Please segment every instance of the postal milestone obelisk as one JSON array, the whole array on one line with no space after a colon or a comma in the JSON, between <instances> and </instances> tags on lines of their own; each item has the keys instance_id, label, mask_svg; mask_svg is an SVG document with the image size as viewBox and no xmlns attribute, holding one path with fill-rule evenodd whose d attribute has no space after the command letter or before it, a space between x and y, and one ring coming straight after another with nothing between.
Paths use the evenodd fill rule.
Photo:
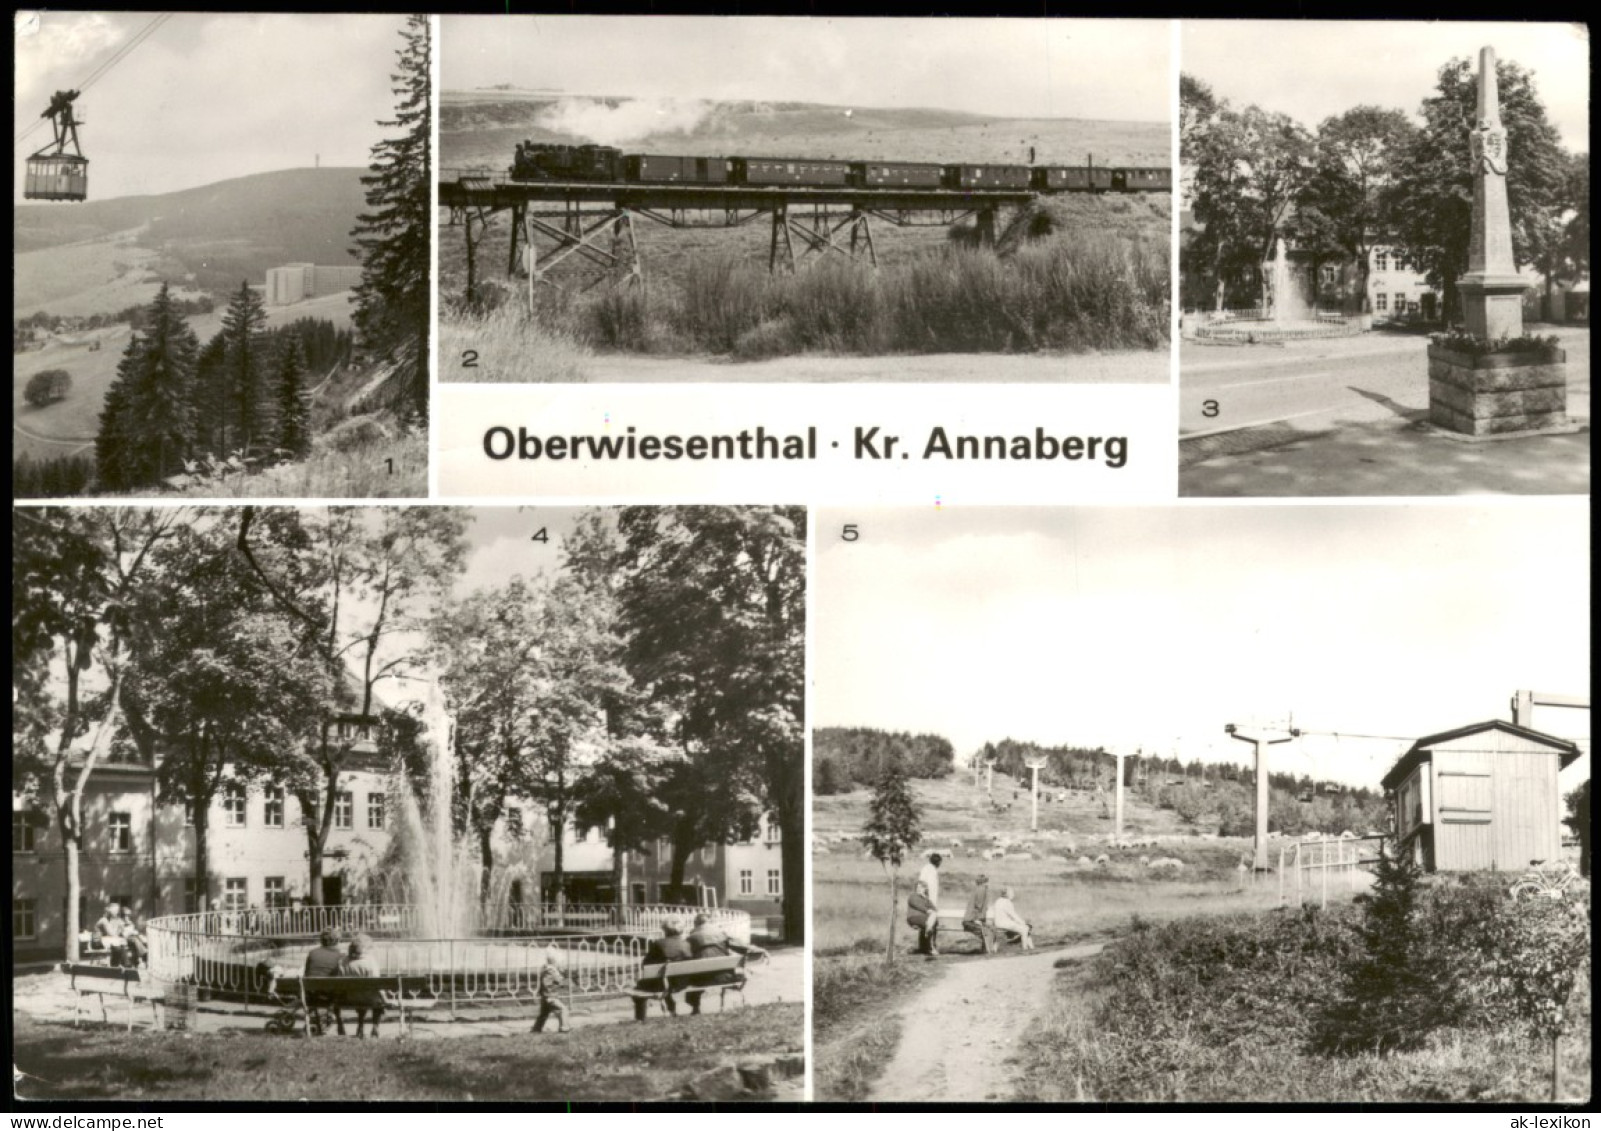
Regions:
<instances>
[{"instance_id":1,"label":"postal milestone obelisk","mask_svg":"<svg viewBox=\"0 0 1601 1131\"><path fill-rule=\"evenodd\" d=\"M1458 279L1467 331L1478 340L1478 349L1465 349L1448 341L1429 347L1430 424L1443 433L1459 438L1482 439L1578 429L1566 416L1565 352L1544 344L1520 342L1515 349L1506 349L1507 340L1523 338L1522 297L1527 282L1518 274L1514 260L1506 181L1509 159L1507 132L1500 119L1495 52L1490 46L1480 51L1476 119L1470 138L1473 201L1467 272Z\"/></svg>"},{"instance_id":2,"label":"postal milestone obelisk","mask_svg":"<svg viewBox=\"0 0 1601 1131\"><path fill-rule=\"evenodd\" d=\"M1475 127L1469 137L1473 183L1473 203L1467 273L1459 278L1458 287L1463 296L1467 330L1482 341L1522 336L1522 293L1528 284L1517 272L1514 260L1506 182L1508 163L1507 132L1500 119L1495 51L1487 45L1480 52Z\"/></svg>"}]
</instances>

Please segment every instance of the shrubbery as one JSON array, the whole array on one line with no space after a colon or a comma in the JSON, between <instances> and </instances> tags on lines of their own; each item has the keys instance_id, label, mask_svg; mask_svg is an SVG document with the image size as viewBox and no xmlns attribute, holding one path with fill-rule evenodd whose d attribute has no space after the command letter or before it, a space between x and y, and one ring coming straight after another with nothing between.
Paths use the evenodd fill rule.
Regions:
<instances>
[{"instance_id":1,"label":"shrubbery","mask_svg":"<svg viewBox=\"0 0 1601 1131\"><path fill-rule=\"evenodd\" d=\"M1094 1050L1070 1043L1063 1069L1081 1077L1085 1092L1102 1099L1150 1099L1213 1094L1198 1078L1212 1072L1227 1077L1255 1058L1385 1053L1430 1046L1446 1033L1497 1032L1548 1037L1558 1026L1571 1026L1575 991L1587 975L1590 931L1587 905L1575 901L1511 902L1502 877L1422 878L1407 864L1387 860L1372 893L1361 903L1320 911L1311 907L1258 914L1193 918L1134 930L1100 956L1092 981L1106 987L1093 1015Z\"/></svg>"}]
</instances>

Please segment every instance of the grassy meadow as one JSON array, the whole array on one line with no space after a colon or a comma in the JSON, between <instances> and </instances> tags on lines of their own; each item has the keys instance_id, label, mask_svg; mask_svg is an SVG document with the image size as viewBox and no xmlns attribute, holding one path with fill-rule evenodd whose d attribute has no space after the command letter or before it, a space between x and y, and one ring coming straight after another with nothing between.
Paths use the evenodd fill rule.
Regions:
<instances>
[{"instance_id":1,"label":"grassy meadow","mask_svg":"<svg viewBox=\"0 0 1601 1131\"><path fill-rule=\"evenodd\" d=\"M17 1099L44 1105L58 1101L164 1102L177 1100L284 1103L296 1100L414 1102L502 1101L659 1101L703 1071L755 1057L793 1053L803 1050L803 1006L771 1003L697 1017L655 1018L643 1026L627 1022L578 1028L566 1034L462 1036L448 1039L314 1040L275 1036L262 1031L208 1033L124 1031L119 1027L76 1028L15 1014L14 1051Z\"/></svg>"}]
</instances>

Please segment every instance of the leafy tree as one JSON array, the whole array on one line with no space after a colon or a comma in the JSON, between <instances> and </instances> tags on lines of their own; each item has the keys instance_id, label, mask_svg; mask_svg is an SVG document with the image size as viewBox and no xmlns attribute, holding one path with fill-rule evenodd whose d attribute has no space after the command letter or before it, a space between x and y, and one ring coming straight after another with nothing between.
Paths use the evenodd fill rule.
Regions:
<instances>
[{"instance_id":1,"label":"leafy tree","mask_svg":"<svg viewBox=\"0 0 1601 1131\"><path fill-rule=\"evenodd\" d=\"M592 829L602 829L613 858L613 883L618 906L626 906L629 900L626 870L628 854L646 852L653 841L670 834L674 817L663 796L665 782L678 755L663 749L647 736L625 738L611 744L574 787L574 824L582 834Z\"/></svg>"},{"instance_id":2,"label":"leafy tree","mask_svg":"<svg viewBox=\"0 0 1601 1131\"><path fill-rule=\"evenodd\" d=\"M83 799L93 771L109 749L119 721L129 639L138 629L130 610L149 581L151 553L188 519L181 510L76 509L21 509L13 513L13 790L17 795L49 797L62 835L66 897L66 958L76 961L81 887L80 864L84 842ZM85 679L108 679L110 689L94 703L85 691ZM94 736L86 750L76 745L94 726Z\"/></svg>"},{"instance_id":3,"label":"leafy tree","mask_svg":"<svg viewBox=\"0 0 1601 1131\"><path fill-rule=\"evenodd\" d=\"M625 507L618 523L624 542L620 594L628 646L625 663L662 717L665 745L684 752L715 777L750 794L779 821L786 939L804 939L804 818L803 651L805 578L804 511L797 507ZM728 811L729 836L737 835L740 814Z\"/></svg>"},{"instance_id":4,"label":"leafy tree","mask_svg":"<svg viewBox=\"0 0 1601 1131\"><path fill-rule=\"evenodd\" d=\"M886 766L874 788L867 821L863 828L862 839L870 854L881 863L890 878L890 910L886 962L893 963L895 952L895 933L899 907L898 896L899 869L907 853L919 843L921 810L911 792L906 775L898 764L892 763Z\"/></svg>"},{"instance_id":5,"label":"leafy tree","mask_svg":"<svg viewBox=\"0 0 1601 1131\"><path fill-rule=\"evenodd\" d=\"M42 407L66 398L71 388L71 378L68 370L56 368L44 370L36 373L30 378L25 387L24 395L26 402L35 407Z\"/></svg>"},{"instance_id":6,"label":"leafy tree","mask_svg":"<svg viewBox=\"0 0 1601 1131\"><path fill-rule=\"evenodd\" d=\"M411 15L403 31L397 72L392 76L396 105L395 118L378 123L399 133L376 144L372 150L371 175L362 178L370 211L362 214L354 231L364 276L355 291L356 323L364 344L374 352L392 357L401 369L407 389L407 407L425 419L428 405L428 346L430 295L430 243L433 227L430 175L431 157L430 27L426 15Z\"/></svg>"},{"instance_id":7,"label":"leafy tree","mask_svg":"<svg viewBox=\"0 0 1601 1131\"><path fill-rule=\"evenodd\" d=\"M1297 196L1314 171L1313 142L1306 130L1284 114L1271 113L1254 106L1239 110L1215 98L1204 84L1192 78L1186 84L1181 77L1181 160L1189 169L1191 207L1200 230L1187 247L1186 260L1213 284L1215 308L1223 309L1231 279L1254 276L1265 292L1267 273L1260 268L1274 253L1274 244Z\"/></svg>"},{"instance_id":8,"label":"leafy tree","mask_svg":"<svg viewBox=\"0 0 1601 1131\"><path fill-rule=\"evenodd\" d=\"M1558 1102L1562 1099L1561 1038L1572 1022L1571 1004L1574 990L1585 977L1591 952L1591 933L1588 909L1581 903L1562 900L1542 900L1518 904L1516 914L1506 916L1491 942L1492 954L1480 956L1489 971L1494 1002L1535 1036L1549 1043L1551 1070L1551 1102Z\"/></svg>"},{"instance_id":9,"label":"leafy tree","mask_svg":"<svg viewBox=\"0 0 1601 1131\"><path fill-rule=\"evenodd\" d=\"M1319 127L1315 144L1315 169L1298 198L1298 245L1304 250L1326 247L1351 258L1356 267L1362 313L1369 312L1368 284L1370 257L1375 241L1386 243L1387 217L1383 209L1384 194L1390 182L1396 158L1410 143L1414 130L1404 113L1364 104L1325 120ZM1317 278L1317 263L1313 262L1313 275Z\"/></svg>"},{"instance_id":10,"label":"leafy tree","mask_svg":"<svg viewBox=\"0 0 1601 1131\"><path fill-rule=\"evenodd\" d=\"M1477 83L1474 63L1458 57L1440 68L1435 92L1421 104L1424 124L1403 150L1385 198L1398 245L1406 260L1425 273L1430 286L1442 290L1448 319L1461 315L1455 282L1467 269L1471 225L1473 176L1468 139L1476 115ZM1511 61L1497 62L1501 119L1508 132L1507 190L1515 261L1520 265L1532 262L1554 212L1559 210L1568 167L1555 129L1549 122L1530 73Z\"/></svg>"},{"instance_id":11,"label":"leafy tree","mask_svg":"<svg viewBox=\"0 0 1601 1131\"><path fill-rule=\"evenodd\" d=\"M1591 869L1590 844L1591 829L1590 816L1590 781L1587 780L1565 796L1567 814L1563 821L1578 839L1580 846L1580 857L1579 868L1582 875L1588 877Z\"/></svg>"},{"instance_id":12,"label":"leafy tree","mask_svg":"<svg viewBox=\"0 0 1601 1131\"><path fill-rule=\"evenodd\" d=\"M230 532L222 522L206 521L189 525L156 553L157 580L143 591L137 611L144 630L135 638L125 712L130 736L156 770L163 801L187 804L194 826L196 891L210 904L209 831L211 809L221 788L263 776L281 750L304 743L307 729L330 692L325 669L296 641L291 623L278 612L229 542Z\"/></svg>"},{"instance_id":13,"label":"leafy tree","mask_svg":"<svg viewBox=\"0 0 1601 1131\"><path fill-rule=\"evenodd\" d=\"M234 442L239 450L247 453L268 438L271 402L266 389L266 376L270 361L263 333L266 321L263 296L242 281L223 317L221 335L224 353L221 375L225 392L224 402L233 421ZM225 438L227 433L226 416L222 425ZM223 451L218 454L226 454L226 438Z\"/></svg>"},{"instance_id":14,"label":"leafy tree","mask_svg":"<svg viewBox=\"0 0 1601 1131\"><path fill-rule=\"evenodd\" d=\"M466 514L455 508L425 507L375 509L335 507L317 513L305 508L240 508L235 519L237 549L277 608L295 623L302 645L318 659L334 692L314 709L315 729L309 742L280 746L268 776L297 796L307 839L310 900L321 901L323 859L343 779L357 755L359 738L339 728L340 716L375 717L373 690L383 680L404 674L418 657L420 623L464 567ZM253 536L258 524L267 534L261 541Z\"/></svg>"},{"instance_id":15,"label":"leafy tree","mask_svg":"<svg viewBox=\"0 0 1601 1131\"><path fill-rule=\"evenodd\" d=\"M276 377L277 439L276 447L297 458L305 456L311 447L309 398L306 386L306 368L298 337L290 336L279 354Z\"/></svg>"}]
</instances>

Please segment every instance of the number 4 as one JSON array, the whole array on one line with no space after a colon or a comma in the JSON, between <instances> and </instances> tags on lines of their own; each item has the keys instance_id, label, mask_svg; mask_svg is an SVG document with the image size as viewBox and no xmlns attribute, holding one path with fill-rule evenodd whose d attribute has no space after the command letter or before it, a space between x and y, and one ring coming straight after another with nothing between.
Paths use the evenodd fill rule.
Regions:
<instances>
[{"instance_id":1,"label":"number 4","mask_svg":"<svg viewBox=\"0 0 1601 1131\"><path fill-rule=\"evenodd\" d=\"M532 541L542 543L548 543L549 539L547 529L542 527L531 538Z\"/></svg>"}]
</instances>

